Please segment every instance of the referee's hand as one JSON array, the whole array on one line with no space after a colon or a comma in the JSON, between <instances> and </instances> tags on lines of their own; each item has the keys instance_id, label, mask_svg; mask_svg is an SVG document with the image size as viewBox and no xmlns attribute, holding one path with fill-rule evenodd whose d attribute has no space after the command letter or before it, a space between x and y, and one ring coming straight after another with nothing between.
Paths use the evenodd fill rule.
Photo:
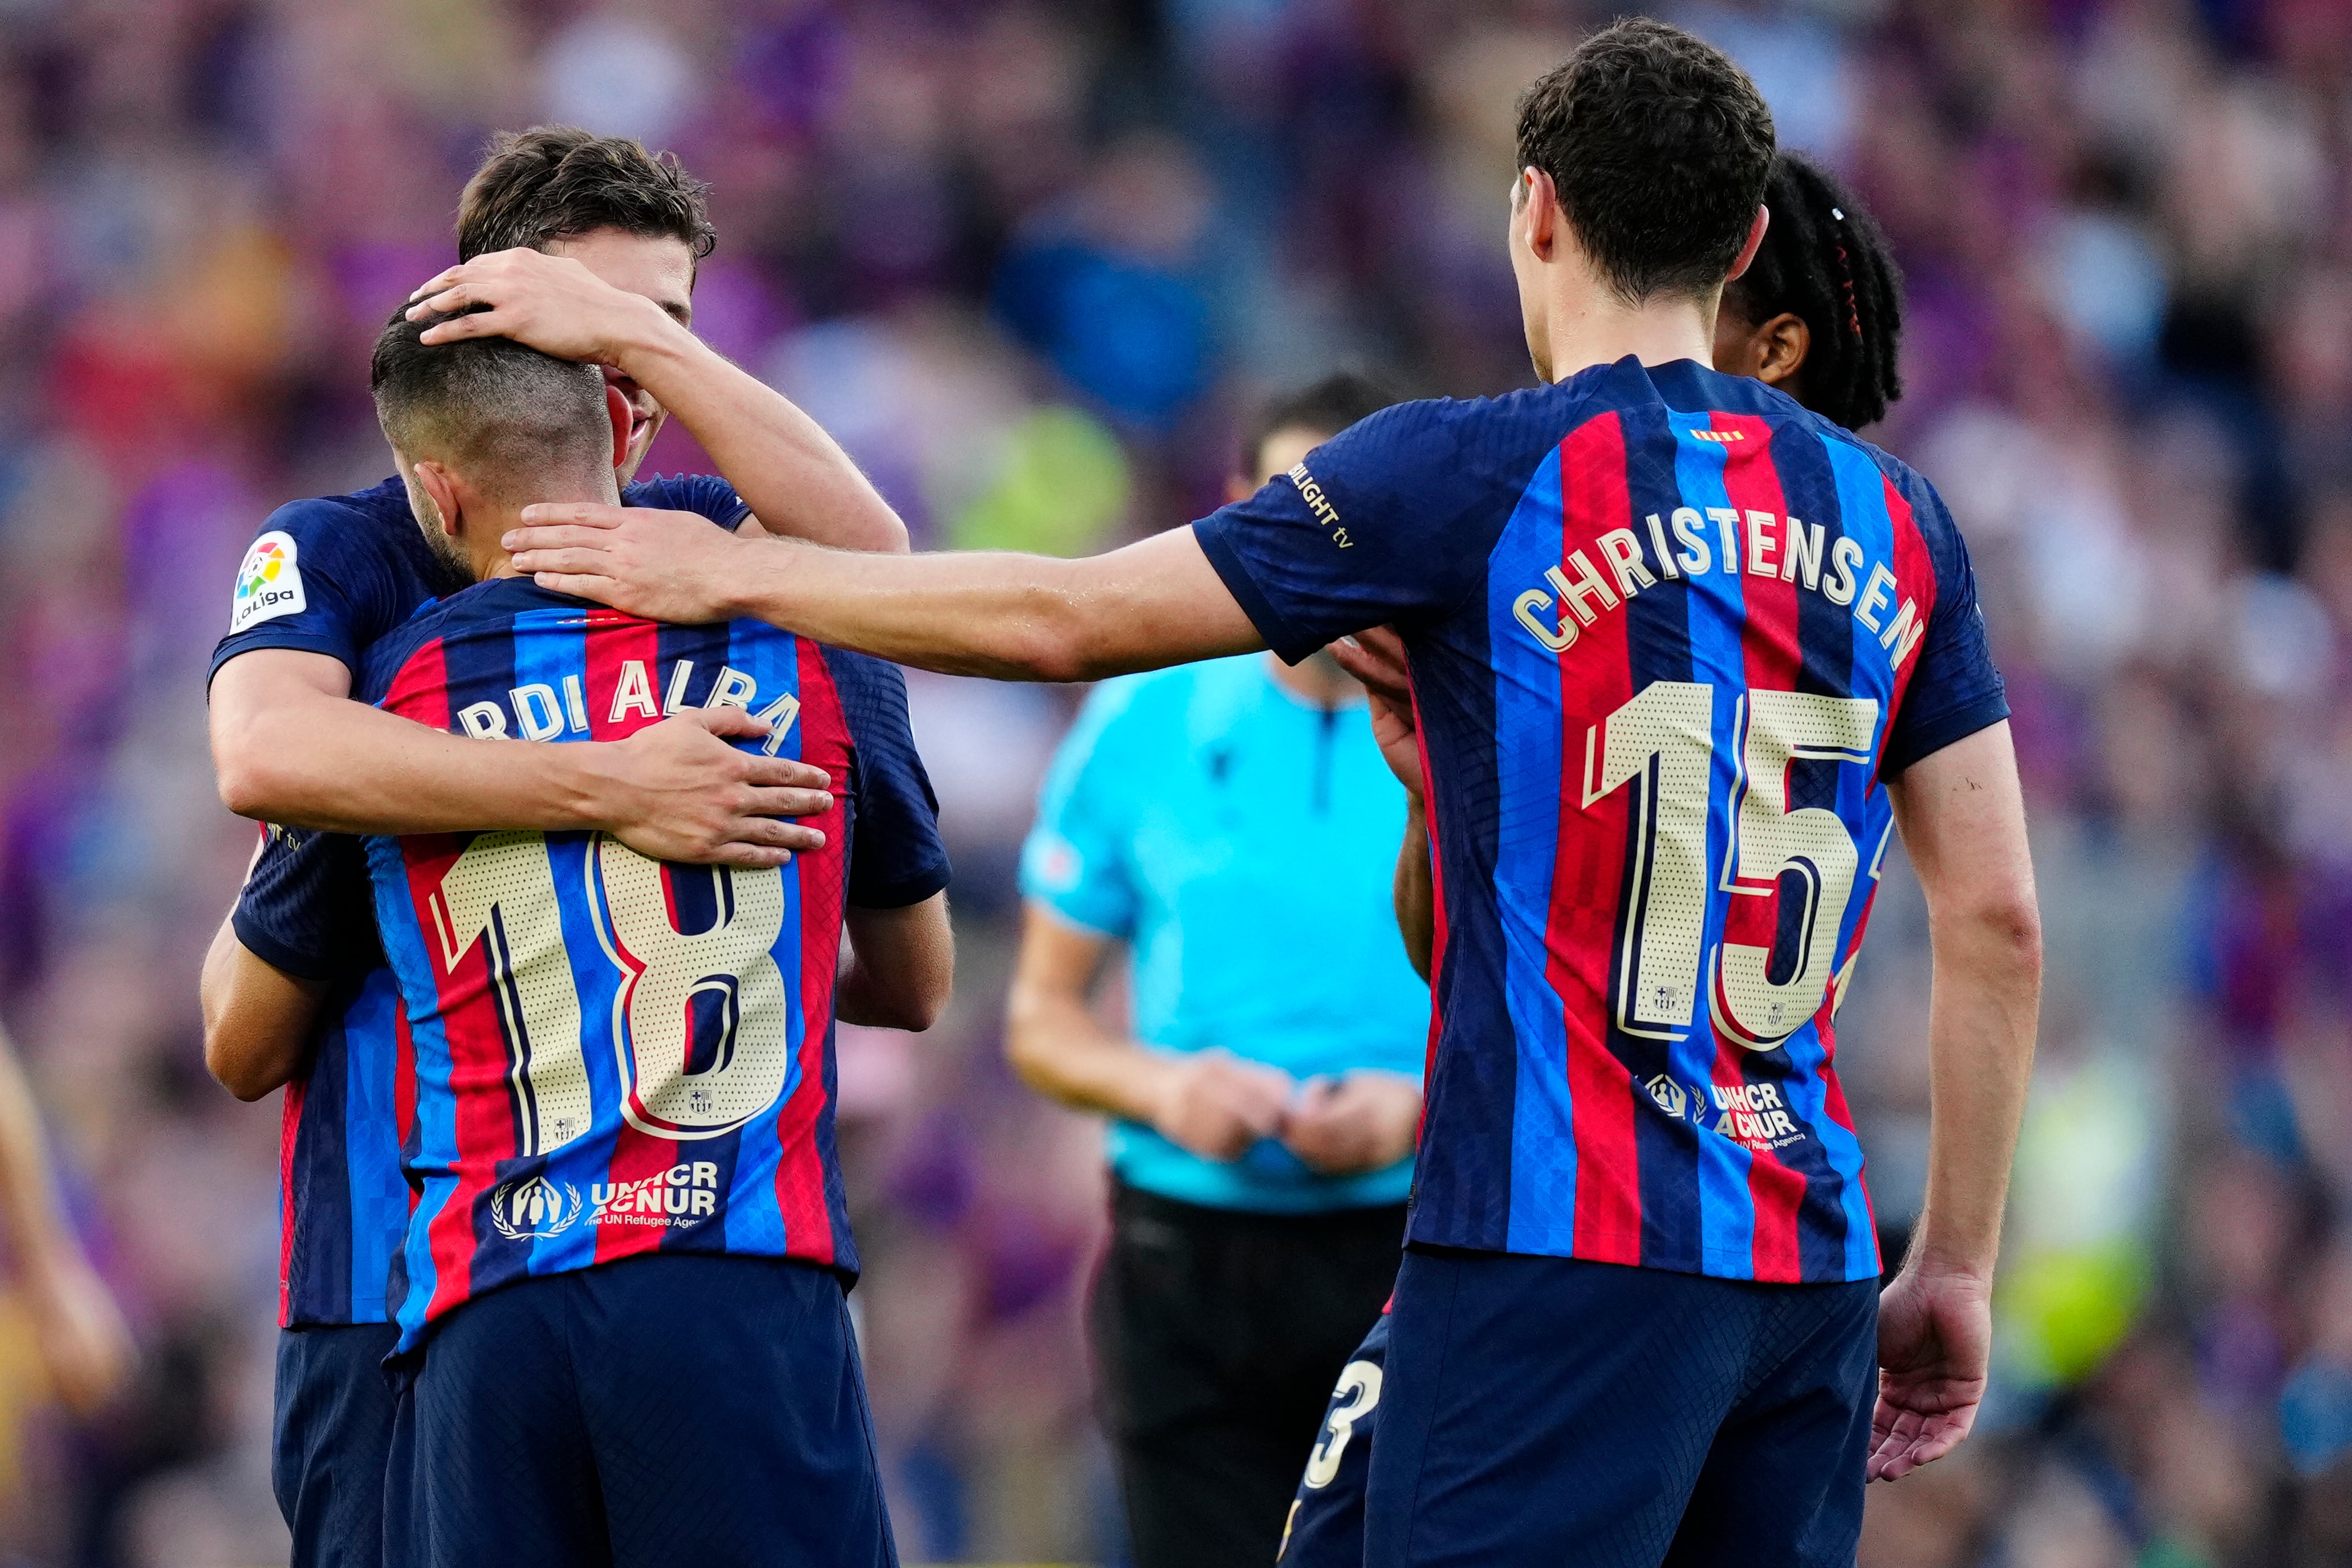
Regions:
<instances>
[{"instance_id":1,"label":"referee's hand","mask_svg":"<svg viewBox=\"0 0 2352 1568\"><path fill-rule=\"evenodd\" d=\"M1153 1125L1168 1140L1204 1158L1223 1162L1237 1161L1258 1141L1279 1134L1296 1083L1288 1073L1213 1048L1170 1062Z\"/></svg>"},{"instance_id":2,"label":"referee's hand","mask_svg":"<svg viewBox=\"0 0 2352 1568\"><path fill-rule=\"evenodd\" d=\"M1311 1169L1326 1176L1348 1176L1385 1168L1413 1152L1423 1105L1418 1082L1401 1073L1368 1070L1309 1081L1299 1092L1286 1118L1282 1141Z\"/></svg>"}]
</instances>

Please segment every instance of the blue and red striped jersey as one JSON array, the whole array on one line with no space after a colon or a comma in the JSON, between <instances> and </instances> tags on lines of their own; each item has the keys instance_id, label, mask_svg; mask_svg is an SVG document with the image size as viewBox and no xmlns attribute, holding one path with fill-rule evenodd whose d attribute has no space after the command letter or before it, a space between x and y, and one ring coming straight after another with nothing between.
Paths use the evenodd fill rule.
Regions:
<instances>
[{"instance_id":1,"label":"blue and red striped jersey","mask_svg":"<svg viewBox=\"0 0 2352 1568\"><path fill-rule=\"evenodd\" d=\"M903 682L895 667L748 622L686 627L658 624L545 591L524 579L499 579L465 591L425 611L368 655L364 695L391 712L455 733L555 742L620 739L687 707L740 706L772 721L761 747L824 767L835 781L824 846L778 869L732 870L658 863L601 832L486 832L370 839L368 853L383 945L409 1016L415 1124L402 1158L418 1199L394 1275L394 1315L409 1349L446 1313L499 1284L662 1249L783 1256L856 1272L834 1134L833 998L845 906L901 907L940 892L950 874L931 790L908 729Z\"/></svg>"},{"instance_id":2,"label":"blue and red striped jersey","mask_svg":"<svg viewBox=\"0 0 2352 1568\"><path fill-rule=\"evenodd\" d=\"M376 941L364 855L357 838L274 828L240 896L234 925L243 946L287 973L330 985L316 1042L284 1099L280 1157L280 1323L304 1326L385 1322L386 1270L405 1224L409 1190L397 1165L400 1133L385 1117L405 1027ZM246 652L277 647L331 655L359 674L365 651L450 585L414 517L405 487L396 476L356 493L294 501L274 511L249 549L236 579L231 629L214 653L212 672ZM699 512L724 528L740 525L750 507L722 478L708 476L657 476L625 486L624 504Z\"/></svg>"},{"instance_id":3,"label":"blue and red striped jersey","mask_svg":"<svg viewBox=\"0 0 2352 1568\"><path fill-rule=\"evenodd\" d=\"M1394 622L1408 646L1428 780L1439 915L1424 1125L1409 1237L1417 1241L1780 1281L1861 1281L1881 1271L1859 1146L1834 1069L1835 1025L1893 827L1885 784L1912 762L2007 716L1962 539L1931 486L1903 465L1763 385L1682 361L1648 369L1630 359L1499 399L1402 404L1358 423L1258 493L1196 525L1206 554L1272 647L1293 660L1365 626Z\"/></svg>"},{"instance_id":4,"label":"blue and red striped jersey","mask_svg":"<svg viewBox=\"0 0 2352 1568\"><path fill-rule=\"evenodd\" d=\"M289 1327L386 1322L386 1283L408 1217L409 1191L397 1162L406 1108L394 1103L395 1066L407 1040L392 973L383 964L372 918L367 872L359 840L344 835L272 826L265 829L263 842L231 916L234 934L247 949L286 974L326 987L316 1029L302 1066L283 1094L279 1167L279 1322Z\"/></svg>"}]
</instances>

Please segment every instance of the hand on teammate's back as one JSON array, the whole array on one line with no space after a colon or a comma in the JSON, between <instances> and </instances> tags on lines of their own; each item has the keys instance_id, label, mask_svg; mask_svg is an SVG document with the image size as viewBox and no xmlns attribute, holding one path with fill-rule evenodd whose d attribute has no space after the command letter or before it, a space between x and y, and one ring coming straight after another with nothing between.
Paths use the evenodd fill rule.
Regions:
<instances>
[{"instance_id":1,"label":"hand on teammate's back","mask_svg":"<svg viewBox=\"0 0 2352 1568\"><path fill-rule=\"evenodd\" d=\"M1212 1049L1168 1062L1167 1079L1152 1124L1171 1142L1207 1159L1230 1162L1241 1158L1256 1142L1280 1133L1296 1085L1290 1075L1277 1069L1241 1059L1223 1050Z\"/></svg>"},{"instance_id":2,"label":"hand on teammate's back","mask_svg":"<svg viewBox=\"0 0 2352 1568\"><path fill-rule=\"evenodd\" d=\"M520 248L483 255L442 272L414 293L406 317L415 321L435 313L473 312L436 325L423 334L422 342L435 346L486 336L504 336L561 359L614 364L622 358L625 345L644 337L667 319L652 300L605 283L579 260Z\"/></svg>"},{"instance_id":3,"label":"hand on teammate's back","mask_svg":"<svg viewBox=\"0 0 2352 1568\"><path fill-rule=\"evenodd\" d=\"M1987 1384L1991 1338L1990 1281L1973 1275L1905 1269L1881 1295L1879 1317L1880 1388L1874 1414L1868 1479L1892 1480L1951 1451L1969 1432Z\"/></svg>"},{"instance_id":4,"label":"hand on teammate's back","mask_svg":"<svg viewBox=\"0 0 2352 1568\"><path fill-rule=\"evenodd\" d=\"M1310 1168L1326 1176L1349 1176L1387 1167L1413 1152L1423 1104L1419 1084L1404 1074L1360 1070L1338 1077L1318 1078L1304 1085L1286 1115L1281 1135L1284 1143Z\"/></svg>"},{"instance_id":5,"label":"hand on teammate's back","mask_svg":"<svg viewBox=\"0 0 2352 1568\"><path fill-rule=\"evenodd\" d=\"M1391 771L1416 801L1424 798L1425 787L1409 670L1401 636L1390 627L1374 628L1328 645L1336 661L1365 687L1375 740Z\"/></svg>"},{"instance_id":6,"label":"hand on teammate's back","mask_svg":"<svg viewBox=\"0 0 2352 1568\"><path fill-rule=\"evenodd\" d=\"M740 583L746 550L794 548L773 540L752 540L713 528L698 514L585 503L530 505L522 512L525 527L509 531L503 540L518 570L534 575L540 587L595 601L644 618L689 625L730 619L737 612L730 595Z\"/></svg>"},{"instance_id":7,"label":"hand on teammate's back","mask_svg":"<svg viewBox=\"0 0 2352 1568\"><path fill-rule=\"evenodd\" d=\"M824 770L794 759L760 756L736 748L728 740L766 736L769 725L740 708L695 709L649 727L626 739L583 752L617 769L607 780L618 803L610 825L620 841L650 858L751 867L782 865L796 852L818 850L825 841L823 831L781 818L821 815L831 809L830 779Z\"/></svg>"}]
</instances>

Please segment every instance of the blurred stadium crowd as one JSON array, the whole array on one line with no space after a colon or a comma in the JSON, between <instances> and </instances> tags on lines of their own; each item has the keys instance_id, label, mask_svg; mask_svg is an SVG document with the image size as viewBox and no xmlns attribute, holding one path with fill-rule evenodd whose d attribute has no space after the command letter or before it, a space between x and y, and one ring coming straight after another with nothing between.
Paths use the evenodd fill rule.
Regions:
<instances>
[{"instance_id":1,"label":"blurred stadium crowd","mask_svg":"<svg viewBox=\"0 0 2352 1568\"><path fill-rule=\"evenodd\" d=\"M55 1119L79 1225L140 1333L140 1383L103 1420L72 1428L47 1408L21 1321L0 1303L0 1562L230 1567L283 1558L267 1475L277 1108L236 1105L202 1071L194 977L253 840L214 800L200 685L245 541L277 501L371 483L387 469L362 383L366 349L390 302L446 262L456 190L492 128L564 120L672 147L714 188L720 246L700 272L697 325L834 429L928 543L1081 550L1186 520L1214 505L1247 408L1341 362L1378 368L1416 391L1477 395L1528 379L1500 235L1515 92L1612 6L1460 0L689 0L609 8L541 0L5 0L0 30L0 1000ZM2352 1562L2352 12L2340 0L1728 0L1663 10L1732 50L1767 89L1784 137L1843 171L1891 234L1909 275L1905 402L1875 436L1939 484L1972 541L2035 811L2052 980L2003 1286L2000 1384L1976 1443L1873 1500L1865 1564L2100 1568ZM910 1560L1116 1559L1116 1495L1088 1409L1078 1305L1103 1208L1096 1129L1020 1090L1000 1051L1015 849L1076 694L914 676L915 716L954 847L963 960L954 1013L927 1038L844 1031L844 1145L867 1276L858 1297L901 1544ZM1926 1134L1924 913L1893 866L1843 1035L1882 1225L1899 1234L1920 1190ZM646 472L702 465L674 429Z\"/></svg>"}]
</instances>

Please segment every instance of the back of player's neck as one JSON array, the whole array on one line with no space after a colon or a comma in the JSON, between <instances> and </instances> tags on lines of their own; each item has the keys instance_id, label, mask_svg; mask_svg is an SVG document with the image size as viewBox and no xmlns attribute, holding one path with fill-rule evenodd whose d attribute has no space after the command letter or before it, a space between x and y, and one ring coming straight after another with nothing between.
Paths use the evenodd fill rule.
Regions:
<instances>
[{"instance_id":1,"label":"back of player's neck","mask_svg":"<svg viewBox=\"0 0 2352 1568\"><path fill-rule=\"evenodd\" d=\"M1556 301L1547 334L1550 379L1557 382L1594 366L1614 363L1630 356L1647 367L1683 360L1710 363L1714 329L1714 301L1686 298L1655 299L1639 306L1627 306L1607 295L1596 298L1589 296Z\"/></svg>"}]
</instances>

